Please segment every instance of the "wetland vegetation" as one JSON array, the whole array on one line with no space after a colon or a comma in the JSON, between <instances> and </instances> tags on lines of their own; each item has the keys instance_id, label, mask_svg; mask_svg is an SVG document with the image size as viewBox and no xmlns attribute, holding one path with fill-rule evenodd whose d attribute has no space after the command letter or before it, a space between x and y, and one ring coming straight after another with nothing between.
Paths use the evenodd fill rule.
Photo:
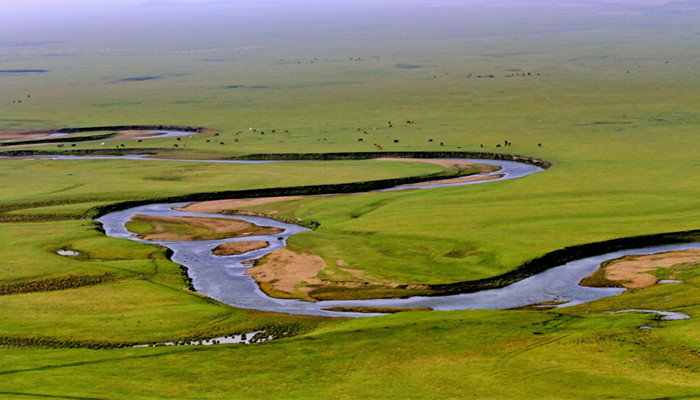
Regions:
<instances>
[{"instance_id":1,"label":"wetland vegetation","mask_svg":"<svg viewBox=\"0 0 700 400\"><path fill-rule=\"evenodd\" d=\"M0 19L0 157L0 183L0 396L7 398L452 398L691 398L700 396L700 267L694 258L644 273L677 281L631 289L621 295L574 306L548 309L439 311L384 309L392 315L351 318L303 316L234 308L197 293L164 247L107 237L92 218L125 203L292 195L297 197L225 207L222 211L266 214L284 220L312 223L314 229L293 236L287 250L316 257L324 264L316 278L347 284L354 293L372 294L372 284L449 285L495 278L557 251L627 238L659 238L698 241L700 225L700 153L698 7L693 1L518 1L405 2L312 2L297 8L293 2L110 2L74 7L47 2L40 12L17 1L4 4ZM423 162L369 161L372 155L452 158L469 153L511 154L551 162L548 170L521 179L449 188L342 194L375 185L469 173ZM138 344L197 341L260 331L279 339L251 345L131 347ZM197 134L174 137L103 136L118 132L104 127L197 127ZM91 155L148 154L173 160L123 159L23 159L17 155ZM308 153L308 162L230 164L189 160L295 158ZM673 321L645 312L609 313L632 309L682 312L691 318ZM196 231L192 224L173 224L171 232ZM68 134L41 139L36 132ZM59 131L92 126L96 131ZM328 185L344 189L328 195Z\"/></svg>"}]
</instances>

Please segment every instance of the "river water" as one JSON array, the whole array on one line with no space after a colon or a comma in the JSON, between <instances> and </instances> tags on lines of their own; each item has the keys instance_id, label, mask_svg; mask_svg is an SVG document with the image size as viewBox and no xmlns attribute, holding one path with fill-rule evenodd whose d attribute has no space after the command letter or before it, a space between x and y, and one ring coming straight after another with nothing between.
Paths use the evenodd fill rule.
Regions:
<instances>
[{"instance_id":1,"label":"river water","mask_svg":"<svg viewBox=\"0 0 700 400\"><path fill-rule=\"evenodd\" d=\"M570 262L502 288L464 294L444 296L419 296L403 299L385 299L307 302L299 300L271 298L262 292L255 281L244 273L249 266L243 262L257 259L286 245L287 238L307 228L260 217L234 216L176 211L172 207L182 207L189 203L171 203L146 205L108 214L98 219L109 236L162 245L173 250L172 261L188 267L190 276L197 291L224 303L243 308L299 314L338 316L370 316L375 314L336 312L325 310L330 307L365 306L370 307L429 307L436 310L491 309L504 309L551 301L566 303L561 306L574 305L622 293L626 289L612 288L590 288L577 285L581 279L597 269L602 261L632 254L647 254L691 248L700 248L700 243L687 243L618 251ZM285 232L275 235L204 241L174 242L148 241L137 238L123 226L135 213L156 216L183 216L229 218L244 220L258 225L282 228ZM496 180L472 182L466 184L486 183L506 179L517 179L543 170L531 165L506 161L462 159L459 160L502 166L501 170L493 173L504 176ZM233 256L216 256L211 253L215 247L225 242L261 240L271 243L267 248ZM446 185L428 185L424 188L442 187ZM416 185L405 188L416 189ZM405 189L400 187L391 190Z\"/></svg>"}]
</instances>

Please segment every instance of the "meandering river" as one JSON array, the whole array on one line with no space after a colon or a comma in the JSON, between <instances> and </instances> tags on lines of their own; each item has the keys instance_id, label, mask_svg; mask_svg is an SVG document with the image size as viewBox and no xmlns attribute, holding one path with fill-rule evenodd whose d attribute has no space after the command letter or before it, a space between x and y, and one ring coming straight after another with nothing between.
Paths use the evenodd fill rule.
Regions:
<instances>
[{"instance_id":1,"label":"meandering river","mask_svg":"<svg viewBox=\"0 0 700 400\"><path fill-rule=\"evenodd\" d=\"M257 259L285 245L288 238L306 228L261 217L233 216L176 211L172 207L182 207L189 203L172 203L147 205L107 214L98 219L109 236L162 245L173 250L172 261L188 267L190 276L197 291L224 303L243 308L299 314L338 316L368 316L376 314L333 312L325 309L331 307L365 306L370 307L429 307L436 310L487 309L504 309L545 302L565 302L562 306L578 304L622 293L626 289L612 288L591 288L577 285L583 277L596 270L602 261L632 254L646 254L700 247L700 243L687 243L618 251L570 262L502 288L464 294L444 296L419 296L403 299L385 299L307 302L299 300L271 298L262 292L255 281L243 272L250 266L244 262ZM274 235L203 241L172 242L143 240L136 237L124 227L134 214L158 216L183 216L229 218L244 220L258 225L284 228L284 233ZM501 166L500 170L493 173L502 177L493 180L444 185L427 185L423 188L485 183L499 180L519 178L542 171L540 167L509 161L458 159L464 161ZM212 249L226 241L267 241L271 244L266 248L232 256L217 256L212 254ZM417 189L417 186L396 187L389 190Z\"/></svg>"}]
</instances>

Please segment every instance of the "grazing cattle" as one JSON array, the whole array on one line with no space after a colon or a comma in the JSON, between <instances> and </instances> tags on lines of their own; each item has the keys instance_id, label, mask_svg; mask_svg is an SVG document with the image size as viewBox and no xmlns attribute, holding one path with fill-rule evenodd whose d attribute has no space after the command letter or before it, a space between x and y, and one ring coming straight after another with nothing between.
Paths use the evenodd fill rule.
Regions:
<instances>
[{"instance_id":1,"label":"grazing cattle","mask_svg":"<svg viewBox=\"0 0 700 400\"><path fill-rule=\"evenodd\" d=\"M212 141L210 140L206 140L207 143L210 143Z\"/></svg>"},{"instance_id":2,"label":"grazing cattle","mask_svg":"<svg viewBox=\"0 0 700 400\"><path fill-rule=\"evenodd\" d=\"M367 131L365 129L364 134L367 134Z\"/></svg>"},{"instance_id":3,"label":"grazing cattle","mask_svg":"<svg viewBox=\"0 0 700 400\"><path fill-rule=\"evenodd\" d=\"M126 146L123 144L121 144L122 149L124 147Z\"/></svg>"},{"instance_id":4,"label":"grazing cattle","mask_svg":"<svg viewBox=\"0 0 700 400\"><path fill-rule=\"evenodd\" d=\"M393 126L394 125L389 125L389 128L392 128Z\"/></svg>"},{"instance_id":5,"label":"grazing cattle","mask_svg":"<svg viewBox=\"0 0 700 400\"><path fill-rule=\"evenodd\" d=\"M497 144L496 147L499 148L502 146L499 144Z\"/></svg>"},{"instance_id":6,"label":"grazing cattle","mask_svg":"<svg viewBox=\"0 0 700 400\"><path fill-rule=\"evenodd\" d=\"M428 142L433 142L433 139L429 139Z\"/></svg>"},{"instance_id":7,"label":"grazing cattle","mask_svg":"<svg viewBox=\"0 0 700 400\"><path fill-rule=\"evenodd\" d=\"M71 144L71 147L76 147L76 144Z\"/></svg>"},{"instance_id":8,"label":"grazing cattle","mask_svg":"<svg viewBox=\"0 0 700 400\"><path fill-rule=\"evenodd\" d=\"M362 129L360 127L357 127L357 132L358 132Z\"/></svg>"},{"instance_id":9,"label":"grazing cattle","mask_svg":"<svg viewBox=\"0 0 700 400\"><path fill-rule=\"evenodd\" d=\"M240 140L236 138L235 141L236 142L238 142Z\"/></svg>"},{"instance_id":10,"label":"grazing cattle","mask_svg":"<svg viewBox=\"0 0 700 400\"><path fill-rule=\"evenodd\" d=\"M275 133L277 131L275 130L271 130L272 133Z\"/></svg>"},{"instance_id":11,"label":"grazing cattle","mask_svg":"<svg viewBox=\"0 0 700 400\"><path fill-rule=\"evenodd\" d=\"M99 145L103 146L106 144L103 142Z\"/></svg>"},{"instance_id":12,"label":"grazing cattle","mask_svg":"<svg viewBox=\"0 0 700 400\"><path fill-rule=\"evenodd\" d=\"M440 142L440 146L444 146L444 142Z\"/></svg>"},{"instance_id":13,"label":"grazing cattle","mask_svg":"<svg viewBox=\"0 0 700 400\"><path fill-rule=\"evenodd\" d=\"M483 144L480 144L480 148L483 148L484 147Z\"/></svg>"},{"instance_id":14,"label":"grazing cattle","mask_svg":"<svg viewBox=\"0 0 700 400\"><path fill-rule=\"evenodd\" d=\"M286 130L283 132L287 133L290 131Z\"/></svg>"},{"instance_id":15,"label":"grazing cattle","mask_svg":"<svg viewBox=\"0 0 700 400\"><path fill-rule=\"evenodd\" d=\"M393 142L395 143L399 143L399 140L398 139L394 139Z\"/></svg>"},{"instance_id":16,"label":"grazing cattle","mask_svg":"<svg viewBox=\"0 0 700 400\"><path fill-rule=\"evenodd\" d=\"M181 141L181 138L179 137L176 138L177 141Z\"/></svg>"},{"instance_id":17,"label":"grazing cattle","mask_svg":"<svg viewBox=\"0 0 700 400\"><path fill-rule=\"evenodd\" d=\"M61 148L65 146L62 144L58 144L57 147L60 148Z\"/></svg>"},{"instance_id":18,"label":"grazing cattle","mask_svg":"<svg viewBox=\"0 0 700 400\"><path fill-rule=\"evenodd\" d=\"M538 147L542 147L542 144L540 143L538 143Z\"/></svg>"},{"instance_id":19,"label":"grazing cattle","mask_svg":"<svg viewBox=\"0 0 700 400\"><path fill-rule=\"evenodd\" d=\"M264 131L259 132L262 134L260 135L264 135L265 134Z\"/></svg>"},{"instance_id":20,"label":"grazing cattle","mask_svg":"<svg viewBox=\"0 0 700 400\"><path fill-rule=\"evenodd\" d=\"M223 145L224 145L224 142L221 142L218 144Z\"/></svg>"},{"instance_id":21,"label":"grazing cattle","mask_svg":"<svg viewBox=\"0 0 700 400\"><path fill-rule=\"evenodd\" d=\"M219 133L215 133L214 137L215 136L220 136L220 134Z\"/></svg>"},{"instance_id":22,"label":"grazing cattle","mask_svg":"<svg viewBox=\"0 0 700 400\"><path fill-rule=\"evenodd\" d=\"M173 147L177 147L175 148L179 147L178 144L173 144Z\"/></svg>"},{"instance_id":23,"label":"grazing cattle","mask_svg":"<svg viewBox=\"0 0 700 400\"><path fill-rule=\"evenodd\" d=\"M139 138L138 143L141 143L143 141L140 139Z\"/></svg>"},{"instance_id":24,"label":"grazing cattle","mask_svg":"<svg viewBox=\"0 0 700 400\"><path fill-rule=\"evenodd\" d=\"M358 142L362 142L363 140L364 139L360 138L359 137Z\"/></svg>"}]
</instances>

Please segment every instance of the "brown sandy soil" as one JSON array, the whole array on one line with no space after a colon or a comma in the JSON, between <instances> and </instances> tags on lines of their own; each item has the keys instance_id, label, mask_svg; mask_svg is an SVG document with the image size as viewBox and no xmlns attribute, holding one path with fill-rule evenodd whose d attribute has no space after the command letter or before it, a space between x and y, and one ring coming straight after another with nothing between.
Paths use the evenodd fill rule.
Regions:
<instances>
[{"instance_id":1,"label":"brown sandy soil","mask_svg":"<svg viewBox=\"0 0 700 400\"><path fill-rule=\"evenodd\" d=\"M500 178L504 175L471 175L466 177L448 179L423 182L407 185L409 186L433 185L438 184L453 184L473 182L481 181L485 181Z\"/></svg>"},{"instance_id":2,"label":"brown sandy soil","mask_svg":"<svg viewBox=\"0 0 700 400\"><path fill-rule=\"evenodd\" d=\"M295 200L303 196L281 196L279 197L249 198L247 199L231 199L200 202L190 204L184 207L176 207L175 210L202 213L220 213L225 210L234 209L280 201ZM405 161L422 162L440 165L446 168L471 168L475 164L464 162L457 162L453 160L433 159L407 158L387 158L370 159L369 161ZM501 176L490 176L479 175L473 176L420 183L415 185L443 183L459 183L495 179ZM486 165L485 173L492 172L499 168L493 167Z\"/></svg>"},{"instance_id":3,"label":"brown sandy soil","mask_svg":"<svg viewBox=\"0 0 700 400\"><path fill-rule=\"evenodd\" d=\"M359 280L355 281L335 281L323 280L317 276L326 266L324 260L318 255L299 254L288 249L284 248L274 251L256 262L254 267L248 268L246 273L254 278L264 292L272 297L287 298L298 298L309 301L318 301L314 296L314 290L320 288L347 289L363 289L372 288L397 289L401 285L397 283L376 282L364 276L365 272L361 270L341 268L341 270L355 275ZM430 286L424 285L407 285L405 290L428 290ZM331 276L335 271L330 270L325 272Z\"/></svg>"},{"instance_id":4,"label":"brown sandy soil","mask_svg":"<svg viewBox=\"0 0 700 400\"><path fill-rule=\"evenodd\" d=\"M142 233L138 236L147 240L172 241L186 241L207 240L247 236L268 235L282 233L282 229L270 227L263 227L243 221L234 219L197 217L160 217L141 215L134 215L131 220L146 223L155 228L151 231ZM173 228L177 232L172 232Z\"/></svg>"},{"instance_id":5,"label":"brown sandy soil","mask_svg":"<svg viewBox=\"0 0 700 400\"><path fill-rule=\"evenodd\" d=\"M696 249L690 249L688 250L660 253L649 255L635 255L623 257L620 261L611 264L604 268L605 272L605 278L611 281L620 282L623 287L628 288L644 288L649 287L657 283L660 279L646 272L654 271L658 268L669 268L679 264L688 263L700 263L700 250ZM595 271L583 280L597 273Z\"/></svg>"},{"instance_id":6,"label":"brown sandy soil","mask_svg":"<svg viewBox=\"0 0 700 400\"><path fill-rule=\"evenodd\" d=\"M274 251L262 259L254 266L247 269L246 274L250 275L259 283L268 283L271 289L289 294L295 294L295 288L303 282L320 284L320 280L316 276L326 265L322 258L317 255L309 255L297 253L285 248L282 248Z\"/></svg>"},{"instance_id":7,"label":"brown sandy soil","mask_svg":"<svg viewBox=\"0 0 700 400\"><path fill-rule=\"evenodd\" d=\"M265 241L249 241L244 242L230 242L222 244L213 249L212 253L215 255L221 256L238 255L246 253L250 251L261 249L269 246L269 242Z\"/></svg>"},{"instance_id":8,"label":"brown sandy soil","mask_svg":"<svg viewBox=\"0 0 700 400\"><path fill-rule=\"evenodd\" d=\"M454 161L455 160L435 159L409 158L399 158L385 157L383 158L377 158L369 160L371 161L400 161L421 162L433 164L442 166L446 168L469 168L473 167L473 163Z\"/></svg>"},{"instance_id":9,"label":"brown sandy soil","mask_svg":"<svg viewBox=\"0 0 700 400\"><path fill-rule=\"evenodd\" d=\"M242 208L247 206L251 206L273 202L292 200L301 198L301 196L281 196L279 197L249 198L247 199L231 199L200 202L190 204L184 207L176 207L173 209L180 211L203 213L220 213L225 210L232 209Z\"/></svg>"}]
</instances>

